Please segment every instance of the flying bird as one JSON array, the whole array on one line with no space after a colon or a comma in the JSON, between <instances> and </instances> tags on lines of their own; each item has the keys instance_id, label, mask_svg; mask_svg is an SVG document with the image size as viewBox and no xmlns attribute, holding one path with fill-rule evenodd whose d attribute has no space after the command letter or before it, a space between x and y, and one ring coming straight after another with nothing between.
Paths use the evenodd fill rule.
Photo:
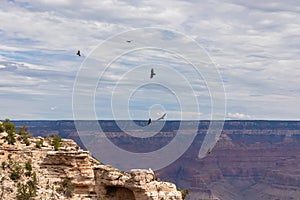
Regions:
<instances>
[{"instance_id":1,"label":"flying bird","mask_svg":"<svg viewBox=\"0 0 300 200\"><path fill-rule=\"evenodd\" d=\"M155 74L156 76L156 73L155 73L153 68L151 68L150 80L151 79L152 79Z\"/></svg>"},{"instance_id":2,"label":"flying bird","mask_svg":"<svg viewBox=\"0 0 300 200\"><path fill-rule=\"evenodd\" d=\"M212 149L210 147L207 152L207 156L208 155L211 153Z\"/></svg>"},{"instance_id":3,"label":"flying bird","mask_svg":"<svg viewBox=\"0 0 300 200\"><path fill-rule=\"evenodd\" d=\"M128 40L125 42L130 43L134 40Z\"/></svg>"},{"instance_id":4,"label":"flying bird","mask_svg":"<svg viewBox=\"0 0 300 200\"><path fill-rule=\"evenodd\" d=\"M147 125L150 125L152 121L150 117L147 123Z\"/></svg>"},{"instance_id":5,"label":"flying bird","mask_svg":"<svg viewBox=\"0 0 300 200\"><path fill-rule=\"evenodd\" d=\"M157 119L158 120L164 119L164 117L165 117L167 113L164 113L162 116Z\"/></svg>"},{"instance_id":6,"label":"flying bird","mask_svg":"<svg viewBox=\"0 0 300 200\"><path fill-rule=\"evenodd\" d=\"M78 50L76 55L81 56L80 51L81 50Z\"/></svg>"}]
</instances>

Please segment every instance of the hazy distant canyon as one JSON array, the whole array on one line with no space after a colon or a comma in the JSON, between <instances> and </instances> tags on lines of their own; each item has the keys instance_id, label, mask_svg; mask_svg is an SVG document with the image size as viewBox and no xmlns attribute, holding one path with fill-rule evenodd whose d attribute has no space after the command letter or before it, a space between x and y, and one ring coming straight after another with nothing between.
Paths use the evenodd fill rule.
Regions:
<instances>
[{"instance_id":1,"label":"hazy distant canyon","mask_svg":"<svg viewBox=\"0 0 300 200\"><path fill-rule=\"evenodd\" d=\"M192 144L183 156L170 165L156 172L160 179L172 181L181 188L191 190L188 199L220 199L224 200L257 199L300 199L300 122L294 121L225 121L224 128L220 140L209 155L202 159L198 159L197 156L210 121L201 121L198 128L198 134ZM133 152L149 152L161 148L174 138L180 122L176 121L167 121L161 132L150 138L137 138L131 137L123 133L116 125L114 121L101 121L100 123L108 138L114 143L120 147ZM73 121L13 121L18 126L28 126L31 133L35 135L42 135L58 134L63 137L74 139L79 145L81 144ZM136 124L143 125L144 121L137 121ZM198 123L196 122L182 122L185 123Z\"/></svg>"}]
</instances>

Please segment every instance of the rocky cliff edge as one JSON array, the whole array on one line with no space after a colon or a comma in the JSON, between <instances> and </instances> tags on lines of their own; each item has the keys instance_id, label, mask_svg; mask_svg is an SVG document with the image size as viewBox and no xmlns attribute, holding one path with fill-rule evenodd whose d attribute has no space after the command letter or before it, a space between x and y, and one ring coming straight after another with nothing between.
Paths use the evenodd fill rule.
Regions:
<instances>
[{"instance_id":1,"label":"rocky cliff edge","mask_svg":"<svg viewBox=\"0 0 300 200\"><path fill-rule=\"evenodd\" d=\"M14 134L15 139L14 144L9 144L8 139L8 133L4 131L0 135L0 199L21 199L19 200L34 199L44 200L53 199L82 199L86 200L90 199L109 200L182 200L182 194L173 183L157 181L154 172L150 169L148 170L134 169L129 173L121 171L108 165L104 165L92 157L90 153L81 149L73 140L67 139L61 139L56 136L52 137L32 137L28 134ZM55 140L59 141L55 146Z\"/></svg>"}]
</instances>

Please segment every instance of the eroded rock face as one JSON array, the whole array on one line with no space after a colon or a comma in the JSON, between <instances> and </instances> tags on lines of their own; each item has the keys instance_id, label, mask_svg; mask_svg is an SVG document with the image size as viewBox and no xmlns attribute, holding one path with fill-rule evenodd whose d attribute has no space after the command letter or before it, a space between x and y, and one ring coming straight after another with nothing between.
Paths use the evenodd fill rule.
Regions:
<instances>
[{"instance_id":1,"label":"eroded rock face","mask_svg":"<svg viewBox=\"0 0 300 200\"><path fill-rule=\"evenodd\" d=\"M147 170L143 170L135 169L129 173L117 171L116 169L109 166L101 165L95 168L96 180L96 191L98 191L100 195L104 195L112 199L119 199L118 196L123 196L122 200L128 200L132 199L141 200L145 199L158 200L165 199L174 200L178 200L182 199L181 192L177 191L176 187L174 184L166 182L162 182L155 180L155 175L151 169Z\"/></svg>"},{"instance_id":2,"label":"eroded rock face","mask_svg":"<svg viewBox=\"0 0 300 200\"><path fill-rule=\"evenodd\" d=\"M6 139L7 133L0 133L0 162L1 166L0 171L0 199L15 199L20 192L20 184L27 185L32 185L36 184L36 195L33 199L87 199L126 200L182 200L181 192L177 190L174 184L166 182L157 181L152 170L132 170L130 173L124 172L110 166L100 164L97 160L93 158L88 151L81 150L73 140L67 139L62 139L60 147L55 152L52 142L52 138L44 138L40 137L34 138L29 138L29 144L27 147L18 137L14 145L8 145ZM16 178L12 178L12 174L16 169L20 169L20 176ZM26 163L30 163L31 171L26 167ZM33 174L37 177L37 182L33 182ZM37 145L41 140L43 140L42 145Z\"/></svg>"},{"instance_id":3,"label":"eroded rock face","mask_svg":"<svg viewBox=\"0 0 300 200\"><path fill-rule=\"evenodd\" d=\"M229 134L223 133L220 140L214 148L211 154L203 159L197 159L196 156L200 148L200 139L196 140L193 147L174 163L166 168L158 172L159 177L163 177L174 182L184 188L189 188L190 194L190 199L211 199L234 200L271 199L269 200L284 199L300 199L300 177L299 168L300 158L299 154L300 150L299 139L300 138L299 129L295 130L282 131L281 135L270 134L268 135L264 133L272 131L264 129L260 131L246 130L246 132L251 132L251 135L244 134L236 130L236 134ZM292 132L295 134L291 136L284 132Z\"/></svg>"}]
</instances>

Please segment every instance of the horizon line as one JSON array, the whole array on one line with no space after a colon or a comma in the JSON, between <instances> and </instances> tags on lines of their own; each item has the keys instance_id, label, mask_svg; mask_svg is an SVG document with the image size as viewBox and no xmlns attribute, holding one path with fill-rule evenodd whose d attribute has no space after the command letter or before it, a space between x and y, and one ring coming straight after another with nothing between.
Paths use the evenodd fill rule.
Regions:
<instances>
[{"instance_id":1,"label":"horizon line","mask_svg":"<svg viewBox=\"0 0 300 200\"><path fill-rule=\"evenodd\" d=\"M225 120L217 119L213 120L209 119L171 119L167 120L160 120L160 122L164 122L181 121L225 121L223 122L228 121L287 121L300 122L300 119L223 119ZM78 120L70 119L11 119L7 118L11 121L148 121L148 119L107 119L76 119ZM0 121L4 121L5 119L4 120L0 120Z\"/></svg>"}]
</instances>

